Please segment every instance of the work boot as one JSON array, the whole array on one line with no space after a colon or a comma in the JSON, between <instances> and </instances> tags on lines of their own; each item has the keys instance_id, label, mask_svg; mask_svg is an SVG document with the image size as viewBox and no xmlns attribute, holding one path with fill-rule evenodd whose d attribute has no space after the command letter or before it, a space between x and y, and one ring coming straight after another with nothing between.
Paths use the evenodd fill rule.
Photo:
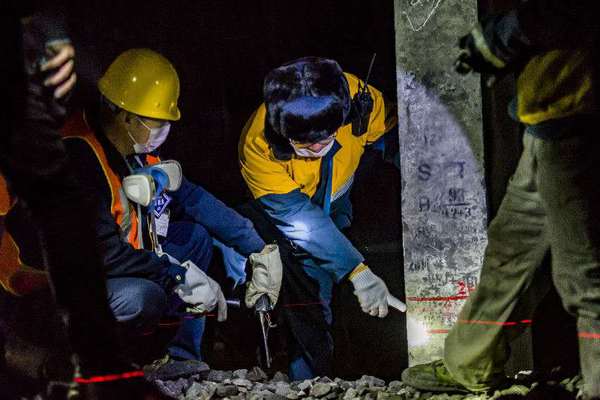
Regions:
<instances>
[{"instance_id":1,"label":"work boot","mask_svg":"<svg viewBox=\"0 0 600 400\"><path fill-rule=\"evenodd\" d=\"M414 387L420 390L432 392L454 392L469 393L470 391L464 386L455 380L445 366L442 359L429 363L417 365L404 370L401 376L402 381L406 384Z\"/></svg>"},{"instance_id":2,"label":"work boot","mask_svg":"<svg viewBox=\"0 0 600 400\"><path fill-rule=\"evenodd\" d=\"M158 380L173 380L181 377L185 377L195 375L207 376L210 368L206 363L196 360L178 360L173 358L168 354L161 359L155 360L152 364L144 366L143 370L147 379L151 381Z\"/></svg>"}]
</instances>

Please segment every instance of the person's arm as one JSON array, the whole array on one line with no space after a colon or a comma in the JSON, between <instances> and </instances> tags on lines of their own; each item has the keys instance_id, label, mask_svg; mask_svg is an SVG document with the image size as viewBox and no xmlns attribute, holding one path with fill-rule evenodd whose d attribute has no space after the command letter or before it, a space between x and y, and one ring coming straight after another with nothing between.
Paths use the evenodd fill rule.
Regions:
<instances>
[{"instance_id":1,"label":"person's arm","mask_svg":"<svg viewBox=\"0 0 600 400\"><path fill-rule=\"evenodd\" d=\"M509 70L535 54L558 49L572 49L578 47L589 47L598 41L599 25L594 11L596 4L590 0L530 0L522 3L518 7L504 14L486 16L471 32L460 40L460 47L467 53L459 60L477 72L497 73L502 70Z\"/></svg>"},{"instance_id":2,"label":"person's arm","mask_svg":"<svg viewBox=\"0 0 600 400\"><path fill-rule=\"evenodd\" d=\"M264 248L265 244L255 230L252 223L247 219L243 217L200 186L194 184L184 178L179 190L169 194L174 198L175 207L180 207L185 216L204 226L211 235L244 256L259 252Z\"/></svg>"},{"instance_id":3,"label":"person's arm","mask_svg":"<svg viewBox=\"0 0 600 400\"><path fill-rule=\"evenodd\" d=\"M120 228L111 214L111 198L110 189L97 159L91 148L82 140L74 138L65 139L67 151L73 163L79 167L76 173L78 181L87 192L96 193L99 203L98 217L96 225L97 242L102 255L104 267L107 277L133 276L146 278L155 281L165 288L171 288L176 284L182 282L185 275L185 268L171 263L166 255L160 257L151 250L136 249L122 239L120 232Z\"/></svg>"},{"instance_id":4,"label":"person's arm","mask_svg":"<svg viewBox=\"0 0 600 400\"><path fill-rule=\"evenodd\" d=\"M298 190L283 194L271 194L260 197L258 201L282 233L296 246L307 252L315 259L319 266L333 275L338 282L345 276L364 261L364 257L360 253L351 243L337 228L329 216L325 214L321 208L312 203L307 195Z\"/></svg>"},{"instance_id":5,"label":"person's arm","mask_svg":"<svg viewBox=\"0 0 600 400\"><path fill-rule=\"evenodd\" d=\"M331 219L319 207L312 203L309 197L292 178L287 171L286 163L275 160L271 154L262 132L264 125L264 108L262 105L245 127L239 145L241 173L254 197L273 221L279 230L297 247L311 254L321 266L329 271L339 280L362 262L363 257L336 227Z\"/></svg>"},{"instance_id":6,"label":"person's arm","mask_svg":"<svg viewBox=\"0 0 600 400\"><path fill-rule=\"evenodd\" d=\"M264 122L264 107L261 106L244 128L239 146L241 173L253 195L280 231L298 248L310 255L320 268L324 269L338 282L347 277L354 286L356 295L363 311L375 316L384 317L387 313L387 305L390 301L400 307L401 302L390 295L385 283L379 278L363 263L364 257L337 228L329 216L325 214L321 208L312 203L308 195L302 192L300 187L287 172L287 163L276 161L272 156L262 133Z\"/></svg>"},{"instance_id":7,"label":"person's arm","mask_svg":"<svg viewBox=\"0 0 600 400\"><path fill-rule=\"evenodd\" d=\"M75 50L68 33L65 14L66 10L66 5L64 1L60 0L55 2L40 2L39 6L33 14L23 19L23 34L26 70L29 76L29 91L38 91L47 97L48 112L60 121L58 127L67 114L67 101L77 79L74 66Z\"/></svg>"},{"instance_id":8,"label":"person's arm","mask_svg":"<svg viewBox=\"0 0 600 400\"><path fill-rule=\"evenodd\" d=\"M130 244L123 241L119 234L119 228L110 213L106 213L106 204L105 201L99 214L97 229L99 247L102 254L107 278L128 276L141 277L154 281L166 289L171 288L177 284L182 283L185 275L185 268L170 262L167 255L159 257L154 251L142 249L135 249Z\"/></svg>"}]
</instances>

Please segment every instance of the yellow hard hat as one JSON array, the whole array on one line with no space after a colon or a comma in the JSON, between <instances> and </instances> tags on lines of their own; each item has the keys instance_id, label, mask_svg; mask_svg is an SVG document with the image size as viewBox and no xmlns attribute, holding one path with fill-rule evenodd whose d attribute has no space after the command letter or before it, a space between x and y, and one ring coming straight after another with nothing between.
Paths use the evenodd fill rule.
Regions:
<instances>
[{"instance_id":1,"label":"yellow hard hat","mask_svg":"<svg viewBox=\"0 0 600 400\"><path fill-rule=\"evenodd\" d=\"M145 117L174 121L180 119L180 111L177 105L179 94L179 79L176 71L172 64L164 57L156 52L149 49L138 48L125 51L114 60L98 83L99 90L107 99L117 106L130 112Z\"/></svg>"}]
</instances>

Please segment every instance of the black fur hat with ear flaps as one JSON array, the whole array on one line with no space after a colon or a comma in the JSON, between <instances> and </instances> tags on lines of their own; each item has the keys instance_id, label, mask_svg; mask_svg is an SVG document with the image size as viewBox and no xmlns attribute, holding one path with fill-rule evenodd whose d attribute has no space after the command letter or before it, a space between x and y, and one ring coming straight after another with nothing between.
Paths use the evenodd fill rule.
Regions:
<instances>
[{"instance_id":1,"label":"black fur hat with ear flaps","mask_svg":"<svg viewBox=\"0 0 600 400\"><path fill-rule=\"evenodd\" d=\"M282 160L290 160L294 152L289 140L293 140L302 143L314 143L327 138L348 120L351 107L351 100L348 83L338 63L333 60L316 57L305 57L287 63L269 72L264 80L263 91L267 113L265 121L265 138L271 147L276 158Z\"/></svg>"}]
</instances>

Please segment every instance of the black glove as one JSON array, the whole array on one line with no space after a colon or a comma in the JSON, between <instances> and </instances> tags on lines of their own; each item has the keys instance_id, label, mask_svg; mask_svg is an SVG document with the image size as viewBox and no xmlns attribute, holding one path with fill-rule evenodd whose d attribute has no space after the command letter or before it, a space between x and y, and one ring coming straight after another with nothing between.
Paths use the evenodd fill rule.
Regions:
<instances>
[{"instance_id":1,"label":"black glove","mask_svg":"<svg viewBox=\"0 0 600 400\"><path fill-rule=\"evenodd\" d=\"M461 74L466 74L473 71L476 72L497 75L501 74L506 67L506 62L493 53L484 36L479 27L477 27L472 31L459 39L459 46L460 52L455 63L455 70Z\"/></svg>"},{"instance_id":2,"label":"black glove","mask_svg":"<svg viewBox=\"0 0 600 400\"><path fill-rule=\"evenodd\" d=\"M45 114L46 123L55 128L59 128L63 124L67 114L67 105L77 78L74 67L75 50L67 34L64 18L59 12L55 15L50 11L37 13L23 21L23 48L25 68L28 83L27 88L28 93L26 110L29 118L39 119L41 114Z\"/></svg>"}]
</instances>

